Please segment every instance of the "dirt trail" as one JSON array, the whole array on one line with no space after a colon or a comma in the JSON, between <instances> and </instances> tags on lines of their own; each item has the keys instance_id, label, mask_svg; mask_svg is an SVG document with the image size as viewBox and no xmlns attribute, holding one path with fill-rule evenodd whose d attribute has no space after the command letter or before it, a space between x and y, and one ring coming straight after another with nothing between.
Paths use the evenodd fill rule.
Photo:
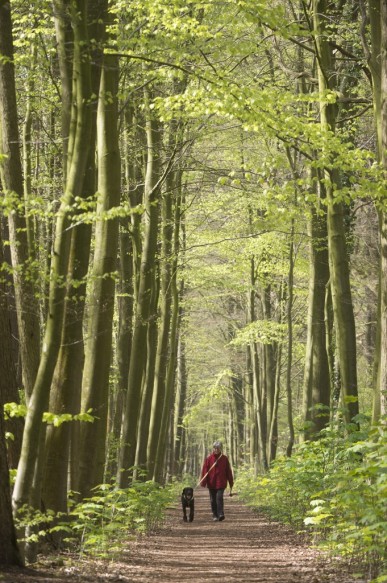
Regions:
<instances>
[{"instance_id":1,"label":"dirt trail","mask_svg":"<svg viewBox=\"0 0 387 583\"><path fill-rule=\"evenodd\" d=\"M195 519L193 523L183 523L179 508L170 512L167 523L159 533L139 542L136 546L131 548L130 562L125 571L126 581L140 582L179 583L188 582L203 583L209 581L216 581L220 583L238 582L291 583L348 583L354 581L345 574L328 568L326 564L323 571L318 559L318 553L306 546L302 539L288 528L258 515L239 501L237 496L225 498L225 510L226 520L222 522L212 522L208 492L205 488L195 491Z\"/></svg>"},{"instance_id":2,"label":"dirt trail","mask_svg":"<svg viewBox=\"0 0 387 583\"><path fill-rule=\"evenodd\" d=\"M322 561L317 551L309 548L303 539L288 528L257 514L241 503L237 496L225 498L225 509L226 521L213 523L210 508L208 491L201 488L195 492L195 519L193 523L183 523L180 506L170 510L165 525L157 532L130 543L118 562L88 562L69 568L53 566L43 571L25 571L23 575L17 572L0 575L0 582L15 583L43 583L47 581L66 582L73 581L143 583L151 582L166 583L204 583L210 581L221 583L243 582L282 583L351 583L355 581L342 569L335 568L329 561Z\"/></svg>"}]
</instances>

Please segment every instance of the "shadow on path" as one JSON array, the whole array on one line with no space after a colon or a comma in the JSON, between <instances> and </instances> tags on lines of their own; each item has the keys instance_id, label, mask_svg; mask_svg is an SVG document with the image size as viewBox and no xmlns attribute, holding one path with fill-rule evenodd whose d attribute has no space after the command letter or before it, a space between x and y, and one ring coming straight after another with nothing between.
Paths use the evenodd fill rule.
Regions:
<instances>
[{"instance_id":1,"label":"shadow on path","mask_svg":"<svg viewBox=\"0 0 387 583\"><path fill-rule=\"evenodd\" d=\"M225 507L226 521L213 523L207 489L200 488L195 491L195 519L193 523L183 523L180 506L169 509L165 526L150 535L141 537L136 541L129 541L120 558L109 561L85 559L68 567L51 565L43 570L24 569L0 573L0 583L44 583L50 581L58 583L80 582L167 583L205 583L209 582L226 583L260 582L265 583L355 583L353 579L342 569L323 559L316 550L310 548L301 537L289 528L255 513L234 497L225 496ZM363 583L357 578L357 583Z\"/></svg>"},{"instance_id":2,"label":"shadow on path","mask_svg":"<svg viewBox=\"0 0 387 583\"><path fill-rule=\"evenodd\" d=\"M339 573L326 563L323 567L318 552L306 546L301 537L285 526L258 515L239 501L237 497L225 497L225 508L226 520L222 522L212 522L208 491L201 488L195 491L195 519L193 523L183 523L180 507L170 510L166 525L158 532L151 535L128 547L128 563L120 569L122 581L133 582L156 582L162 583L177 582L204 583L208 581L216 581L220 583L243 582L284 583L352 583L352 579L344 573Z\"/></svg>"}]
</instances>

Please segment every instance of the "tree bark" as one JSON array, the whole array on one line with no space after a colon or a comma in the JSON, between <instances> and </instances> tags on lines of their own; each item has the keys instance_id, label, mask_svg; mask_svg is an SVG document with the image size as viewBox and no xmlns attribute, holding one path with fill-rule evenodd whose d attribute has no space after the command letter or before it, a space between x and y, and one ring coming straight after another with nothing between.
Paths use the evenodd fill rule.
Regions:
<instances>
[{"instance_id":1,"label":"tree bark","mask_svg":"<svg viewBox=\"0 0 387 583\"><path fill-rule=\"evenodd\" d=\"M14 524L13 520L9 478L9 472L7 458L5 437L4 430L4 419L2 386L2 382L0 385L0 514L1 518L0 523L0 565L7 566L22 566L23 562L18 549ZM3 333L3 326L9 323L4 321L4 314L2 309L0 309L0 329Z\"/></svg>"},{"instance_id":2,"label":"tree bark","mask_svg":"<svg viewBox=\"0 0 387 583\"><path fill-rule=\"evenodd\" d=\"M380 414L383 415L387 413L387 314L387 213L383 210L381 214L381 302L380 316L381 318L380 329L381 342L380 361L380 365L378 391L380 395ZM385 175L385 180L387 177L387 0L380 0L381 45L381 143L382 158L381 160Z\"/></svg>"},{"instance_id":3,"label":"tree bark","mask_svg":"<svg viewBox=\"0 0 387 583\"><path fill-rule=\"evenodd\" d=\"M103 481L105 462L109 389L109 378L112 350L112 330L115 288L114 274L116 269L118 238L118 218L113 216L107 219L104 214L119 206L121 173L118 137L118 117L117 98L119 73L118 58L112 55L105 55L102 70L97 122L98 174L98 198L94 256L89 304L87 335L85 346L85 361L82 388L82 411L92 410L96 418L93 423L84 423L81 429L79 490L82 496L90 496L91 489ZM92 448L95 455L89 456Z\"/></svg>"},{"instance_id":4,"label":"tree bark","mask_svg":"<svg viewBox=\"0 0 387 583\"><path fill-rule=\"evenodd\" d=\"M56 413L69 413L74 415L80 412L81 398L82 373L84 364L83 321L86 292L86 278L89 265L91 234L91 224L78 223L72 228L69 261L69 277L67 288L61 345L52 384L50 398L50 411ZM43 497L46 507L58 511L66 512L68 482L72 490L78 490L78 459L69 465L71 439L75 450L79 451L79 422L63 423L60 427L49 426L47 430L46 447L46 466ZM95 195L96 185L95 149L96 133L96 104L93 99L89 150L81 197L85 199ZM93 3L92 9L88 11L89 37L102 39L104 35L106 12L106 0ZM91 70L92 94L98 94L101 73L102 55L100 49L94 49ZM65 109L68 97L67 76L67 66L68 58L60 60L62 82L62 108ZM57 31L66 28L67 21L63 12L57 15ZM63 147L63 166L67 161L67 140L62 127ZM70 42L69 35L57 37L58 48L65 39ZM68 45L59 50L60 54L68 55L70 49ZM61 120L67 119L64 113Z\"/></svg>"},{"instance_id":5,"label":"tree bark","mask_svg":"<svg viewBox=\"0 0 387 583\"><path fill-rule=\"evenodd\" d=\"M180 303L179 312L177 350L176 391L174 417L174 438L172 475L182 477L184 458L183 460L185 431L182 424L186 402L187 388L187 376L185 350L185 344L184 331L182 323L184 316L184 309ZM182 280L180 286L179 294L181 299L184 293L184 280ZM184 233L183 240L184 242Z\"/></svg>"},{"instance_id":6,"label":"tree bark","mask_svg":"<svg viewBox=\"0 0 387 583\"><path fill-rule=\"evenodd\" d=\"M35 296L33 278L25 276L30 270L29 259L35 259L29 256L26 219L24 214L15 209L8 216L9 231L18 324L19 343L22 366L23 383L28 401L32 392L39 364L40 342L39 310ZM8 197L15 198L15 203L22 202L24 197L22 166L19 147L19 137L13 54L12 23L10 9L10 2L3 1L0 5L0 53L2 57L0 61L0 154L4 155L0 165L0 175L4 191Z\"/></svg>"},{"instance_id":7,"label":"tree bark","mask_svg":"<svg viewBox=\"0 0 387 583\"><path fill-rule=\"evenodd\" d=\"M326 287L329 281L329 265L327 241L327 221L324 203L325 197L325 190L321 181L319 181L319 202L317 210L311 207L311 216L309 224L310 247L309 258L310 273L309 278L309 289L306 350L304 380L303 401L303 414L305 426L304 435L305 439L313 438L329 421L329 412L322 416L322 411L318 410L318 404L330 407L330 391L331 379L327 349L325 317Z\"/></svg>"},{"instance_id":8,"label":"tree bark","mask_svg":"<svg viewBox=\"0 0 387 583\"><path fill-rule=\"evenodd\" d=\"M72 14L74 33L74 67L73 72L74 80L73 101L76 101L71 113L77 117L72 125L73 130L71 158L65 191L57 217L56 230L51 268L51 275L49 297L49 309L39 369L29 404L23 438L22 451L13 496L13 501L15 512L30 500L35 465L38 458L43 412L47 410L52 379L60 346L66 289L64 284L67 279L70 236L69 231L70 224L69 213L74 196L80 195L87 161L91 125L90 104L91 85L86 22L86 0L78 0L74 3Z\"/></svg>"},{"instance_id":9,"label":"tree bark","mask_svg":"<svg viewBox=\"0 0 387 583\"><path fill-rule=\"evenodd\" d=\"M169 329L169 347L166 343L165 353L167 358L165 365L165 386L159 437L154 470L154 478L161 483L165 477L163 473L163 463L166 451L168 428L168 424L171 418L171 409L173 409L173 392L175 381L175 375L177 352L177 342L179 307L179 295L177 285L177 276L180 233L181 208L182 174L179 170L171 174L171 190L168 194L171 200L165 202L165 211L164 216L165 226L163 236L164 242L163 246L164 258L170 265L165 265L164 278L162 288L165 301L165 314L170 320ZM168 222L172 223L169 230L167 230ZM170 293L170 300L166 299ZM178 137L180 142L182 136Z\"/></svg>"},{"instance_id":10,"label":"tree bark","mask_svg":"<svg viewBox=\"0 0 387 583\"><path fill-rule=\"evenodd\" d=\"M123 419L118 476L118 482L121 488L128 486L136 454L136 439L138 427L138 418L141 402L141 389L146 363L146 341L148 324L151 313L151 293L154 286L155 255L157 250L160 182L159 165L161 138L161 128L155 119L148 118L146 122L147 146L147 167L145 181L145 228L138 288L138 295L135 312L135 318L128 381L128 390Z\"/></svg>"},{"instance_id":11,"label":"tree bark","mask_svg":"<svg viewBox=\"0 0 387 583\"><path fill-rule=\"evenodd\" d=\"M356 343L355 323L349 276L349 267L345 237L343 204L335 199L335 188L340 188L340 175L337 169L325 172L328 213L328 243L332 296L339 363L342 383L342 396L346 419L349 423L359 412L358 401ZM334 88L335 82L334 58L326 30L326 24L330 16L334 19L334 14L330 14L327 0L313 0L313 18L318 61L318 69L319 89L322 94ZM320 123L324 132L335 132L335 124L337 112L337 105L320 101Z\"/></svg>"},{"instance_id":12,"label":"tree bark","mask_svg":"<svg viewBox=\"0 0 387 583\"><path fill-rule=\"evenodd\" d=\"M3 403L9 403L14 402L18 404L20 400L19 396L15 362L14 361L14 352L12 344L12 332L10 318L10 308L8 298L7 284L0 280L0 316L1 320L0 365L0 393L3 399ZM6 419L4 429L14 437L8 441L7 448L7 457L9 467L13 469L17 467L19 461L23 428L23 418L11 417ZM4 260L3 253L3 243L0 236L0 265L2 265Z\"/></svg>"},{"instance_id":13,"label":"tree bark","mask_svg":"<svg viewBox=\"0 0 387 583\"><path fill-rule=\"evenodd\" d=\"M265 404L263 396L262 383L260 372L260 367L257 344L253 341L250 345L250 355L253 386L252 384L253 394L253 406L257 422L257 454L261 468L266 471L269 465L267 451L267 434L266 429L267 425ZM249 304L249 322L254 322L256 318L255 311L255 287L256 281L254 259L250 259L250 281ZM254 453L256 448L252 447Z\"/></svg>"}]
</instances>

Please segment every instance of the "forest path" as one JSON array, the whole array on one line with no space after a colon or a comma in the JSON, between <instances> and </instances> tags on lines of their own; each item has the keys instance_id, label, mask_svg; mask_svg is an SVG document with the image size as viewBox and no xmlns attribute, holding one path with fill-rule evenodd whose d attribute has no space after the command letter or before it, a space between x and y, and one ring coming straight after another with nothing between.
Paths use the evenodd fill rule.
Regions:
<instances>
[{"instance_id":1,"label":"forest path","mask_svg":"<svg viewBox=\"0 0 387 583\"><path fill-rule=\"evenodd\" d=\"M224 522L213 522L207 489L200 488L195 491L195 519L193 523L183 523L180 507L169 511L167 522L160 531L130 546L128 550L128 563L121 571L122 581L131 582L157 582L161 583L184 582L202 583L212 581L220 583L243 582L281 583L348 583L355 581L345 573L339 572L325 562L324 568L318 552L308 547L303 538L284 525L269 520L241 503L237 496L229 497L225 495L225 514L226 518Z\"/></svg>"},{"instance_id":2,"label":"forest path","mask_svg":"<svg viewBox=\"0 0 387 583\"><path fill-rule=\"evenodd\" d=\"M128 543L120 558L110 561L83 560L69 568L53 564L40 570L35 569L0 573L0 582L15 583L44 583L52 580L58 583L78 582L171 583L203 583L207 582L228 583L254 582L275 583L351 583L355 581L346 571L321 558L318 552L308 546L304 539L289 528L254 512L238 500L238 496L225 497L225 509L226 521L213 523L210 507L209 497L207 489L199 488L195 492L195 520L191 523L183 523L180 505L169 509L165 524L155 532Z\"/></svg>"}]
</instances>

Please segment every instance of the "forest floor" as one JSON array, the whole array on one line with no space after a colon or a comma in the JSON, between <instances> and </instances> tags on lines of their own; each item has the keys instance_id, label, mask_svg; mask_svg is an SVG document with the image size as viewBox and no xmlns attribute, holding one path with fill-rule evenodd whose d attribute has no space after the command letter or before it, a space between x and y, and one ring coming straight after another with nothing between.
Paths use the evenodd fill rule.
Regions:
<instances>
[{"instance_id":1,"label":"forest floor","mask_svg":"<svg viewBox=\"0 0 387 583\"><path fill-rule=\"evenodd\" d=\"M250 582L274 583L364 583L368 580L352 576L345 565L331 560L309 546L306 539L289 528L253 511L238 500L238 496L225 497L225 522L212 522L208 491L201 488L195 491L195 520L191 523L183 523L180 505L169 510L165 524L155 532L129 542L120 557L108 561L59 557L44 558L32 568L0 571L0 583L45 583L49 581L60 583L79 582L170 583L202 583L212 581L219 583Z\"/></svg>"}]
</instances>

